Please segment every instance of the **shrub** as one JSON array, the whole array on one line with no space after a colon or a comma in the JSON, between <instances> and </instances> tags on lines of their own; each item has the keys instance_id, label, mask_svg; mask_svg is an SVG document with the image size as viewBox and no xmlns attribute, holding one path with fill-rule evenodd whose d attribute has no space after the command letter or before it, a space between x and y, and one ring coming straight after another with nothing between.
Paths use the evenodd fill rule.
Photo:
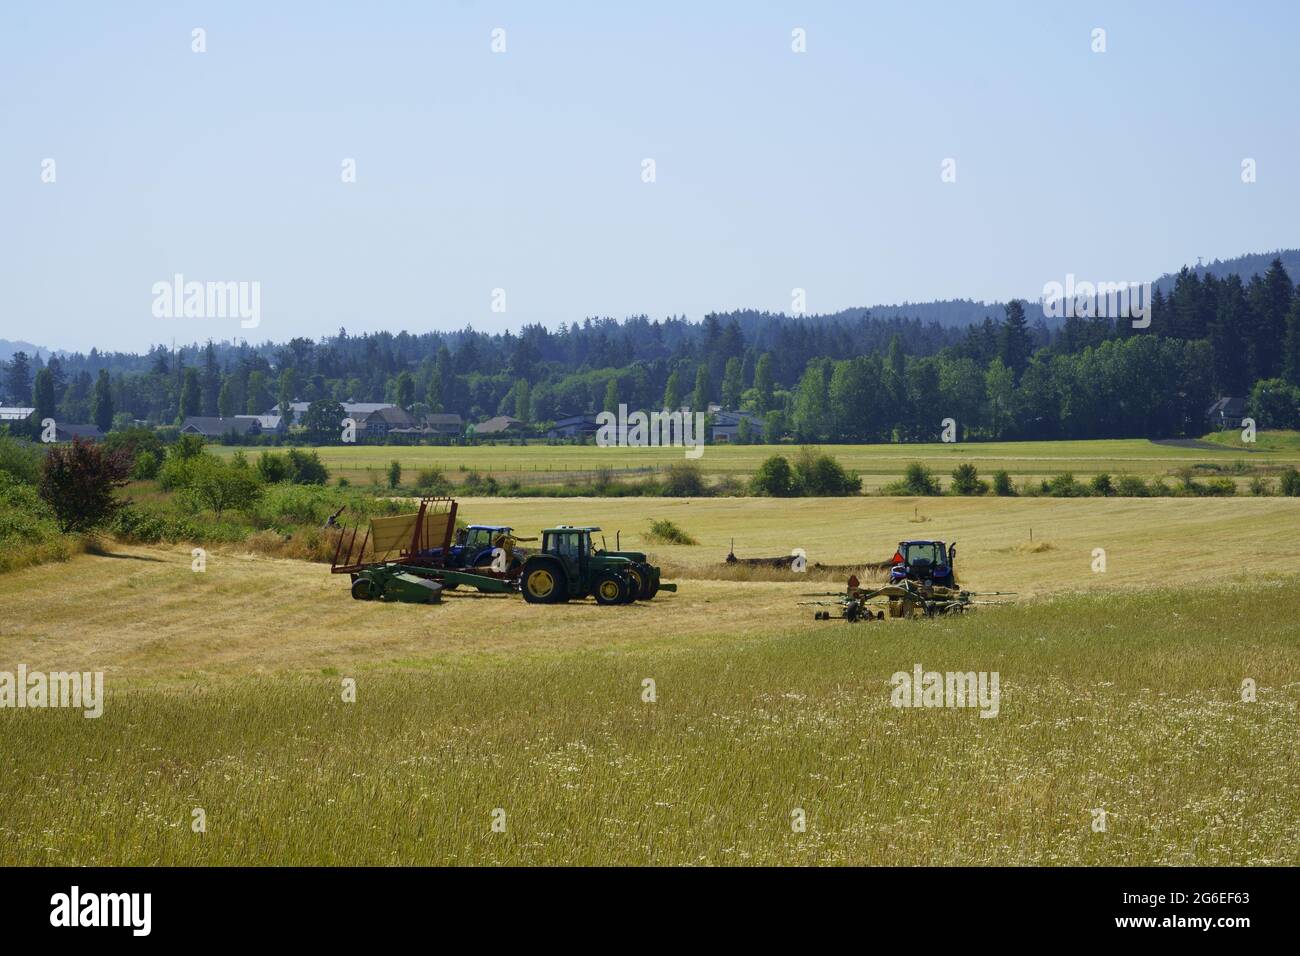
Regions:
<instances>
[{"instance_id":1,"label":"shrub","mask_svg":"<svg viewBox=\"0 0 1300 956\"><path fill-rule=\"evenodd\" d=\"M1123 497L1146 497L1149 493L1148 487L1143 479L1139 476L1125 474L1119 476L1116 480L1116 495Z\"/></svg>"},{"instance_id":2,"label":"shrub","mask_svg":"<svg viewBox=\"0 0 1300 956\"><path fill-rule=\"evenodd\" d=\"M294 484L315 485L323 485L329 480L329 471L320 460L318 453L314 450L304 452L300 449L290 448L287 453L287 462L289 474L288 480Z\"/></svg>"},{"instance_id":3,"label":"shrub","mask_svg":"<svg viewBox=\"0 0 1300 956\"><path fill-rule=\"evenodd\" d=\"M665 469L662 484L662 495L672 497L703 497L708 491L701 469L697 463L690 461L683 461L668 465Z\"/></svg>"},{"instance_id":4,"label":"shrub","mask_svg":"<svg viewBox=\"0 0 1300 956\"><path fill-rule=\"evenodd\" d=\"M1196 482L1193 471L1189 468L1180 469L1178 476L1178 482L1177 493L1186 496L1200 496L1204 491L1203 487Z\"/></svg>"},{"instance_id":5,"label":"shrub","mask_svg":"<svg viewBox=\"0 0 1300 956\"><path fill-rule=\"evenodd\" d=\"M601 497L609 496L614 487L615 481L613 470L606 466L596 468L592 482L593 495Z\"/></svg>"},{"instance_id":6,"label":"shrub","mask_svg":"<svg viewBox=\"0 0 1300 956\"><path fill-rule=\"evenodd\" d=\"M269 451L263 451L258 458L256 467L260 478L264 483L273 484L287 481L289 477L289 469L287 460L285 455Z\"/></svg>"},{"instance_id":7,"label":"shrub","mask_svg":"<svg viewBox=\"0 0 1300 956\"><path fill-rule=\"evenodd\" d=\"M941 494L940 482L933 475L929 468L918 462L907 464L903 478L899 481L889 484L883 490L886 494L897 495L924 496L933 496Z\"/></svg>"},{"instance_id":8,"label":"shrub","mask_svg":"<svg viewBox=\"0 0 1300 956\"><path fill-rule=\"evenodd\" d=\"M114 496L114 490L125 484L131 472L131 463L124 450L113 451L75 437L71 445L53 448L46 454L39 483L39 494L50 507L61 530L66 533L90 531L110 519L124 503Z\"/></svg>"},{"instance_id":9,"label":"shrub","mask_svg":"<svg viewBox=\"0 0 1300 956\"><path fill-rule=\"evenodd\" d=\"M392 460L388 468L387 475L388 487L395 490L401 482L402 472L402 468L401 463L397 460Z\"/></svg>"},{"instance_id":10,"label":"shrub","mask_svg":"<svg viewBox=\"0 0 1300 956\"><path fill-rule=\"evenodd\" d=\"M205 453L204 446L204 441L201 436L193 434L179 434L176 441L168 450L168 455L181 459L188 459L197 457Z\"/></svg>"},{"instance_id":11,"label":"shrub","mask_svg":"<svg viewBox=\"0 0 1300 956\"><path fill-rule=\"evenodd\" d=\"M47 539L59 534L53 511L32 486L19 481L6 472L0 472L0 542Z\"/></svg>"},{"instance_id":12,"label":"shrub","mask_svg":"<svg viewBox=\"0 0 1300 956\"><path fill-rule=\"evenodd\" d=\"M179 436L177 442L169 447L157 477L163 490L179 490L188 486L197 462L205 460L213 460L213 456L204 450L203 441L199 436L187 434Z\"/></svg>"},{"instance_id":13,"label":"shrub","mask_svg":"<svg viewBox=\"0 0 1300 956\"><path fill-rule=\"evenodd\" d=\"M1006 470L997 470L993 477L993 490L995 495L1000 496L1014 496L1016 493L1009 474Z\"/></svg>"},{"instance_id":14,"label":"shrub","mask_svg":"<svg viewBox=\"0 0 1300 956\"><path fill-rule=\"evenodd\" d=\"M427 494L444 494L450 490L451 485L439 468L433 467L420 470L417 474L415 485L418 490Z\"/></svg>"},{"instance_id":15,"label":"shrub","mask_svg":"<svg viewBox=\"0 0 1300 956\"><path fill-rule=\"evenodd\" d=\"M989 487L987 483L979 479L977 469L972 463L961 463L953 471L950 489L954 495L981 495L987 493Z\"/></svg>"},{"instance_id":16,"label":"shrub","mask_svg":"<svg viewBox=\"0 0 1300 956\"><path fill-rule=\"evenodd\" d=\"M648 544L659 544L697 545L698 541L679 527L672 521L668 519L651 520L650 529L645 538Z\"/></svg>"},{"instance_id":17,"label":"shrub","mask_svg":"<svg viewBox=\"0 0 1300 956\"><path fill-rule=\"evenodd\" d=\"M751 488L756 495L780 497L789 497L795 494L794 475L787 459L780 455L773 455L764 461L751 479Z\"/></svg>"},{"instance_id":18,"label":"shrub","mask_svg":"<svg viewBox=\"0 0 1300 956\"><path fill-rule=\"evenodd\" d=\"M130 458L136 460L143 452L151 452L160 463L167 452L164 443L152 429L136 426L110 432L102 439L102 444L111 451L125 450Z\"/></svg>"},{"instance_id":19,"label":"shrub","mask_svg":"<svg viewBox=\"0 0 1300 956\"><path fill-rule=\"evenodd\" d=\"M110 532L119 539L146 543L156 543L170 537L168 523L159 515L147 513L129 504L118 511L109 526Z\"/></svg>"},{"instance_id":20,"label":"shrub","mask_svg":"<svg viewBox=\"0 0 1300 956\"><path fill-rule=\"evenodd\" d=\"M132 468L131 477L136 480L151 480L157 478L162 464L162 459L155 451L145 449L138 452L135 456Z\"/></svg>"},{"instance_id":21,"label":"shrub","mask_svg":"<svg viewBox=\"0 0 1300 956\"><path fill-rule=\"evenodd\" d=\"M32 484L20 481L7 471L0 470L0 572L7 571L48 560L66 560L75 550L75 541L61 534L53 512Z\"/></svg>"},{"instance_id":22,"label":"shrub","mask_svg":"<svg viewBox=\"0 0 1300 956\"><path fill-rule=\"evenodd\" d=\"M1279 479L1279 494L1286 496L1300 496L1300 473L1294 466L1288 466L1282 473Z\"/></svg>"},{"instance_id":23,"label":"shrub","mask_svg":"<svg viewBox=\"0 0 1300 956\"><path fill-rule=\"evenodd\" d=\"M835 458L808 447L802 447L793 466L795 487L799 493L811 496L845 496L860 493L862 481L856 474L847 472Z\"/></svg>"},{"instance_id":24,"label":"shrub","mask_svg":"<svg viewBox=\"0 0 1300 956\"><path fill-rule=\"evenodd\" d=\"M483 496L495 496L499 494L500 490L499 482L492 476L483 476L476 470L469 470L462 484L462 492L468 495Z\"/></svg>"},{"instance_id":25,"label":"shrub","mask_svg":"<svg viewBox=\"0 0 1300 956\"><path fill-rule=\"evenodd\" d=\"M1096 496L1107 497L1112 496L1116 493L1111 477L1108 473L1100 473L1092 478L1090 484L1091 493Z\"/></svg>"},{"instance_id":26,"label":"shrub","mask_svg":"<svg viewBox=\"0 0 1300 956\"><path fill-rule=\"evenodd\" d=\"M211 509L218 520L226 509L248 510L254 505L262 493L262 486L252 469L231 463L225 463L211 456L204 456L191 466L184 492L186 499L197 507Z\"/></svg>"},{"instance_id":27,"label":"shrub","mask_svg":"<svg viewBox=\"0 0 1300 956\"><path fill-rule=\"evenodd\" d=\"M1263 476L1255 476L1250 479L1249 486L1249 493L1254 496L1271 496L1274 492L1273 483L1271 479Z\"/></svg>"},{"instance_id":28,"label":"shrub","mask_svg":"<svg viewBox=\"0 0 1300 956\"><path fill-rule=\"evenodd\" d=\"M1054 476L1043 484L1045 493L1053 497L1082 497L1087 496L1087 489L1075 479L1071 472L1065 472Z\"/></svg>"},{"instance_id":29,"label":"shrub","mask_svg":"<svg viewBox=\"0 0 1300 956\"><path fill-rule=\"evenodd\" d=\"M38 447L31 442L15 438L8 434L0 433L0 473L6 473L18 481L27 484L35 484L39 479L42 461L42 456Z\"/></svg>"},{"instance_id":30,"label":"shrub","mask_svg":"<svg viewBox=\"0 0 1300 956\"><path fill-rule=\"evenodd\" d=\"M725 474L716 480L711 490L712 495L724 497L739 497L744 495L746 489L744 485L735 475Z\"/></svg>"},{"instance_id":31,"label":"shrub","mask_svg":"<svg viewBox=\"0 0 1300 956\"><path fill-rule=\"evenodd\" d=\"M1236 484L1231 478L1224 476L1210 478L1203 487L1203 494L1214 497L1224 497L1235 496L1237 492Z\"/></svg>"}]
</instances>

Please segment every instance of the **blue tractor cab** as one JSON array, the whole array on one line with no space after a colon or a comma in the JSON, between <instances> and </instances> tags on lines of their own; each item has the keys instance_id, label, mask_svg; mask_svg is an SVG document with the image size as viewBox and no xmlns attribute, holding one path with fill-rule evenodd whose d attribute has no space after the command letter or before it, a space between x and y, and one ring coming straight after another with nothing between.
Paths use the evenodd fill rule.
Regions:
<instances>
[{"instance_id":1,"label":"blue tractor cab","mask_svg":"<svg viewBox=\"0 0 1300 956\"><path fill-rule=\"evenodd\" d=\"M891 561L890 582L895 583L905 579L947 587L956 587L955 570L956 544L946 545L944 541L919 540L900 542L897 550Z\"/></svg>"},{"instance_id":2,"label":"blue tractor cab","mask_svg":"<svg viewBox=\"0 0 1300 956\"><path fill-rule=\"evenodd\" d=\"M514 530L511 526L470 525L456 530L452 543L444 555L442 547L432 549L425 555L440 566L452 569L464 569L491 566L495 549L504 548L510 555L512 566L521 563L522 555L516 556L515 540Z\"/></svg>"}]
</instances>

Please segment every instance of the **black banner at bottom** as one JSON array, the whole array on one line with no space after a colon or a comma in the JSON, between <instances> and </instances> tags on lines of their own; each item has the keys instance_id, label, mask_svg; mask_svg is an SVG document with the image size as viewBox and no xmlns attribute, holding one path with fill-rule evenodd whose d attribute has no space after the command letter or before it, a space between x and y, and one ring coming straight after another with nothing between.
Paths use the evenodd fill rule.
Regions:
<instances>
[{"instance_id":1,"label":"black banner at bottom","mask_svg":"<svg viewBox=\"0 0 1300 956\"><path fill-rule=\"evenodd\" d=\"M568 923L567 935L581 937L609 926L660 933L679 923L709 927L732 938L762 935L789 921L804 933L847 932L877 940L920 940L935 932L947 940L963 924L973 932L1029 932L1060 939L1131 936L1184 942L1194 937L1226 944L1279 934L1294 926L1295 869L972 869L619 869L393 869L307 868L186 869L35 868L0 870L0 906L6 941L77 935L79 942L109 938L128 943L149 940L344 942L350 939L370 941L430 929L477 926L494 934Z\"/></svg>"}]
</instances>

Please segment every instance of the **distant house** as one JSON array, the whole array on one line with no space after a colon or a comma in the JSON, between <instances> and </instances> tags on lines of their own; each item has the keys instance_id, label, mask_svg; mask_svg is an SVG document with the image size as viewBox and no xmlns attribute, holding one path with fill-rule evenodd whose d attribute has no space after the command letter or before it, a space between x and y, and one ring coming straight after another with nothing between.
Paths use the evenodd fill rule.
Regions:
<instances>
[{"instance_id":1,"label":"distant house","mask_svg":"<svg viewBox=\"0 0 1300 956\"><path fill-rule=\"evenodd\" d=\"M259 416L238 416L229 418L198 416L192 416L184 419L180 430L182 434L195 434L206 438L219 439L229 436L243 437L261 434L261 427L259 423Z\"/></svg>"},{"instance_id":2,"label":"distant house","mask_svg":"<svg viewBox=\"0 0 1300 956\"><path fill-rule=\"evenodd\" d=\"M494 417L474 426L474 435L479 436L505 436L522 432L525 427L525 423L518 419L503 415Z\"/></svg>"},{"instance_id":3,"label":"distant house","mask_svg":"<svg viewBox=\"0 0 1300 956\"><path fill-rule=\"evenodd\" d=\"M598 432L597 415L590 413L580 415L563 417L555 421L551 428L546 433L546 437L550 439L566 439L581 438Z\"/></svg>"},{"instance_id":4,"label":"distant house","mask_svg":"<svg viewBox=\"0 0 1300 956\"><path fill-rule=\"evenodd\" d=\"M340 403L346 415L353 418L360 424L361 417L365 416L384 409L396 408L397 406L391 403L357 402L347 401ZM299 401L289 402L289 406L293 413L293 422L301 422L310 406L309 402ZM267 411L266 415L277 415L282 413L278 404Z\"/></svg>"},{"instance_id":5,"label":"distant house","mask_svg":"<svg viewBox=\"0 0 1300 956\"><path fill-rule=\"evenodd\" d=\"M75 437L97 441L103 438L103 433L95 424L77 424L60 422L56 418L54 442L70 442ZM31 420L35 412L33 407L0 407L0 424L14 424Z\"/></svg>"},{"instance_id":6,"label":"distant house","mask_svg":"<svg viewBox=\"0 0 1300 956\"><path fill-rule=\"evenodd\" d=\"M282 416L277 414L254 415L235 415L234 419L254 419L258 423L261 433L266 434L282 435L287 431L287 427Z\"/></svg>"},{"instance_id":7,"label":"distant house","mask_svg":"<svg viewBox=\"0 0 1300 956\"><path fill-rule=\"evenodd\" d=\"M426 414L423 425L430 434L438 436L455 437L463 434L465 426L463 419L459 414L451 413Z\"/></svg>"},{"instance_id":8,"label":"distant house","mask_svg":"<svg viewBox=\"0 0 1300 956\"><path fill-rule=\"evenodd\" d=\"M417 441L432 439L442 439L458 437L463 434L464 425L460 415L454 414L426 415L422 421L406 426L389 427L386 434L389 438Z\"/></svg>"},{"instance_id":9,"label":"distant house","mask_svg":"<svg viewBox=\"0 0 1300 956\"><path fill-rule=\"evenodd\" d=\"M415 423L409 414L396 405L388 405L369 412L359 412L354 415L358 429L368 437L383 438L392 430L408 430L413 428Z\"/></svg>"},{"instance_id":10,"label":"distant house","mask_svg":"<svg viewBox=\"0 0 1300 956\"><path fill-rule=\"evenodd\" d=\"M738 439L742 420L749 421L750 434L754 440L762 436L763 430L763 417L754 413L739 411L718 411L713 415L710 433L711 440L716 443L721 442L733 442Z\"/></svg>"},{"instance_id":11,"label":"distant house","mask_svg":"<svg viewBox=\"0 0 1300 956\"><path fill-rule=\"evenodd\" d=\"M1231 397L1219 398L1207 411L1206 416L1210 426L1217 429L1235 429L1241 427L1243 418L1246 417L1246 402L1243 398Z\"/></svg>"},{"instance_id":12,"label":"distant house","mask_svg":"<svg viewBox=\"0 0 1300 956\"><path fill-rule=\"evenodd\" d=\"M35 407L0 407L0 423L8 422L12 423L25 421L31 417L35 411Z\"/></svg>"},{"instance_id":13,"label":"distant house","mask_svg":"<svg viewBox=\"0 0 1300 956\"><path fill-rule=\"evenodd\" d=\"M55 442L69 442L76 438L93 441L100 441L103 437L103 432L95 424L67 424L56 422L55 429Z\"/></svg>"}]
</instances>

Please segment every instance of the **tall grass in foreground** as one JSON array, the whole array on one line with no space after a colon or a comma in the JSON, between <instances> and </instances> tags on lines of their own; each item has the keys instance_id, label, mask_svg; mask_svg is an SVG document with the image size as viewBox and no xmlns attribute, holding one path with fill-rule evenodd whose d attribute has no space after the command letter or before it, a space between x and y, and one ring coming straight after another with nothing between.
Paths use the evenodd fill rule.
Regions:
<instances>
[{"instance_id":1,"label":"tall grass in foreground","mask_svg":"<svg viewBox=\"0 0 1300 956\"><path fill-rule=\"evenodd\" d=\"M815 632L737 635L729 644L462 660L437 669L199 680L118 686L109 678L105 714L97 721L70 711L0 711L7 766L0 780L0 864L525 864L1300 864L1300 738L1297 734L1300 660L1293 624L1296 583L1255 584L1226 593L1188 590L1052 600L927 623L828 624ZM889 675L918 663L928 670L999 671L1002 714L982 720L976 710L899 710L889 706ZM341 677L357 678L357 703L340 700ZM1258 683L1258 702L1241 702L1240 683L1248 676ZM1110 813L1106 833L1091 830L1094 808ZM195 807L206 811L207 833L190 830ZM806 833L790 827L795 807L807 813ZM655 680L657 702L641 700L645 678ZM505 833L490 829L495 808L505 810Z\"/></svg>"}]
</instances>

